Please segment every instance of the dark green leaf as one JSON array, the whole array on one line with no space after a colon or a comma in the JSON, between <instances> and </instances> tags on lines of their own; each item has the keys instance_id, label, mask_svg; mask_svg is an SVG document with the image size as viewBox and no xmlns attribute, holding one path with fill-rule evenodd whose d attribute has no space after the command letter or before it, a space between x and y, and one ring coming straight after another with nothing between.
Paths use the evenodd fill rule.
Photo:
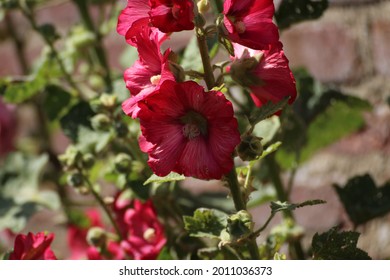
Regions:
<instances>
[{"instance_id":1,"label":"dark green leaf","mask_svg":"<svg viewBox=\"0 0 390 280\"><path fill-rule=\"evenodd\" d=\"M196 210L193 216L184 216L185 229L189 232L191 236L198 237L219 238L222 231L226 228L228 215L220 211L212 209L201 208Z\"/></svg>"},{"instance_id":2,"label":"dark green leaf","mask_svg":"<svg viewBox=\"0 0 390 280\"><path fill-rule=\"evenodd\" d=\"M361 249L357 248L357 244L360 233L350 231L346 232L338 232L337 228L333 228L328 231L324 233L320 234L316 233L313 238L312 241L313 259L318 260L369 260L371 259L367 253Z\"/></svg>"},{"instance_id":3,"label":"dark green leaf","mask_svg":"<svg viewBox=\"0 0 390 280\"><path fill-rule=\"evenodd\" d=\"M270 117L281 110L287 105L288 101L289 98L285 98L277 103L269 102L259 108L256 108L252 113L249 118L249 121L252 126L255 126L257 123Z\"/></svg>"},{"instance_id":4,"label":"dark green leaf","mask_svg":"<svg viewBox=\"0 0 390 280\"><path fill-rule=\"evenodd\" d=\"M45 89L46 95L43 107L48 117L51 121L58 119L60 117L64 110L69 104L71 100L71 97L69 93L61 87L57 85L48 85Z\"/></svg>"},{"instance_id":5,"label":"dark green leaf","mask_svg":"<svg viewBox=\"0 0 390 280\"><path fill-rule=\"evenodd\" d=\"M65 116L60 119L61 126L66 136L73 140L71 141L77 142L79 134L81 127L91 128L90 119L94 114L90 106L87 102L82 101L72 107Z\"/></svg>"},{"instance_id":6,"label":"dark green leaf","mask_svg":"<svg viewBox=\"0 0 390 280\"><path fill-rule=\"evenodd\" d=\"M341 187L337 185L333 185L350 218L355 225L359 225L373 219L384 215L390 212L390 182L380 187L379 188L369 174L361 176L356 176L348 181L345 186Z\"/></svg>"},{"instance_id":7,"label":"dark green leaf","mask_svg":"<svg viewBox=\"0 0 390 280\"><path fill-rule=\"evenodd\" d=\"M276 19L279 27L281 29L287 28L293 24L303 21L307 20L311 20L319 18L328 7L328 0L283 0L275 14Z\"/></svg>"}]
</instances>

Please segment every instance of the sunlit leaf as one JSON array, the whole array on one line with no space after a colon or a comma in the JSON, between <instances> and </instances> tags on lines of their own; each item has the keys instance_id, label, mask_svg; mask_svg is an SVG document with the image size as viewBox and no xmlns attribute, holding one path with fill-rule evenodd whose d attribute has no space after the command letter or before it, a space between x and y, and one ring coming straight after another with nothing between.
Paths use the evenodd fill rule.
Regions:
<instances>
[{"instance_id":1,"label":"sunlit leaf","mask_svg":"<svg viewBox=\"0 0 390 280\"><path fill-rule=\"evenodd\" d=\"M221 231L226 228L228 215L220 211L212 209L201 208L196 210L193 216L184 216L185 229L189 232L191 236L198 237L216 238L220 238Z\"/></svg>"}]
</instances>

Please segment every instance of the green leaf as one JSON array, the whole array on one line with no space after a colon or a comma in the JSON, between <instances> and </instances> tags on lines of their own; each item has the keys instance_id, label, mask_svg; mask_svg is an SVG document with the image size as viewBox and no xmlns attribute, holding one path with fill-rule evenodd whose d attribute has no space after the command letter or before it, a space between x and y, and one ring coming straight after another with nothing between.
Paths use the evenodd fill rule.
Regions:
<instances>
[{"instance_id":1,"label":"green leaf","mask_svg":"<svg viewBox=\"0 0 390 280\"><path fill-rule=\"evenodd\" d=\"M252 113L249 118L249 121L253 128L257 123L261 121L266 119L270 117L276 113L281 110L287 105L288 101L289 98L285 98L277 103L269 102L259 108L256 108Z\"/></svg>"},{"instance_id":2,"label":"green leaf","mask_svg":"<svg viewBox=\"0 0 390 280\"><path fill-rule=\"evenodd\" d=\"M11 153L6 159L4 165L0 171L0 230L7 228L11 229L15 232L21 231L30 217L37 211L43 208L58 209L60 204L58 196L55 192L47 190L43 191L39 191L39 184L41 175L47 163L48 159L48 155L43 155L37 158L16 153Z\"/></svg>"},{"instance_id":3,"label":"green leaf","mask_svg":"<svg viewBox=\"0 0 390 280\"><path fill-rule=\"evenodd\" d=\"M154 174L145 181L144 184L145 185L152 183L156 183L160 184L168 182L176 181L180 181L185 179L185 176L183 175L178 174L174 172L171 172L171 173L164 177L161 177Z\"/></svg>"},{"instance_id":4,"label":"green leaf","mask_svg":"<svg viewBox=\"0 0 390 280\"><path fill-rule=\"evenodd\" d=\"M67 114L60 119L60 123L65 135L69 137L72 141L77 142L79 134L79 130L83 127L87 128L91 128L90 118L94 115L94 113L87 102L81 101L73 106L67 113Z\"/></svg>"},{"instance_id":5,"label":"green leaf","mask_svg":"<svg viewBox=\"0 0 390 280\"><path fill-rule=\"evenodd\" d=\"M378 187L370 175L367 174L362 176L357 176L349 180L344 187L333 185L350 218L356 226L367 222L373 219L384 215L390 212L390 182L387 183L380 187Z\"/></svg>"},{"instance_id":6,"label":"green leaf","mask_svg":"<svg viewBox=\"0 0 390 280\"><path fill-rule=\"evenodd\" d=\"M307 20L311 20L319 18L328 7L328 0L283 0L275 14L276 20L280 29L288 28L293 24L303 21Z\"/></svg>"},{"instance_id":7,"label":"green leaf","mask_svg":"<svg viewBox=\"0 0 390 280\"><path fill-rule=\"evenodd\" d=\"M104 131L95 131L88 128L84 126L80 126L78 129L77 143L78 142L77 146L81 151L86 152L95 153L99 153L105 149L112 139L113 137L113 133Z\"/></svg>"},{"instance_id":8,"label":"green leaf","mask_svg":"<svg viewBox=\"0 0 390 280\"><path fill-rule=\"evenodd\" d=\"M271 202L271 206L270 204L272 214L273 213L276 213L282 211L292 211L298 208L304 207L307 206L311 206L321 204L325 204L326 202L327 201L319 200L309 200L298 204L276 201L278 202Z\"/></svg>"},{"instance_id":9,"label":"green leaf","mask_svg":"<svg viewBox=\"0 0 390 280\"><path fill-rule=\"evenodd\" d=\"M61 116L65 109L69 104L71 100L71 95L65 90L61 87L57 85L48 85L45 89L46 95L43 107L50 121L53 121L57 119Z\"/></svg>"},{"instance_id":10,"label":"green leaf","mask_svg":"<svg viewBox=\"0 0 390 280\"><path fill-rule=\"evenodd\" d=\"M159 254L157 258L157 260L174 260L174 259L169 251L170 250L166 247L164 247Z\"/></svg>"},{"instance_id":11,"label":"green leaf","mask_svg":"<svg viewBox=\"0 0 390 280\"><path fill-rule=\"evenodd\" d=\"M183 216L184 220L185 228L193 237L219 238L222 231L226 228L227 224L228 215L220 211L213 209L200 208L196 210L193 216Z\"/></svg>"},{"instance_id":12,"label":"green leaf","mask_svg":"<svg viewBox=\"0 0 390 280\"><path fill-rule=\"evenodd\" d=\"M261 143L264 145L268 143L274 139L274 137L280 128L281 124L280 122L280 118L276 116L273 116L269 118L262 121L255 125L254 129L252 134L258 137L261 137L262 139Z\"/></svg>"},{"instance_id":13,"label":"green leaf","mask_svg":"<svg viewBox=\"0 0 390 280\"><path fill-rule=\"evenodd\" d=\"M346 232L338 232L338 229L335 227L324 233L320 234L316 233L312 239L312 243L313 259L318 260L369 260L371 259L367 253L361 249L357 248L357 244L360 233L350 231Z\"/></svg>"},{"instance_id":14,"label":"green leaf","mask_svg":"<svg viewBox=\"0 0 390 280\"><path fill-rule=\"evenodd\" d=\"M4 98L6 102L19 104L31 98L42 91L44 88L53 78L58 77L58 67L54 61L50 56L46 55L42 59L35 73L25 81L18 83L12 83L7 86L4 94Z\"/></svg>"},{"instance_id":15,"label":"green leaf","mask_svg":"<svg viewBox=\"0 0 390 280\"><path fill-rule=\"evenodd\" d=\"M182 58L180 64L183 68L185 70L191 70L200 71L203 69L202 62L201 58L199 54L199 50L196 36L193 36L185 50Z\"/></svg>"}]
</instances>

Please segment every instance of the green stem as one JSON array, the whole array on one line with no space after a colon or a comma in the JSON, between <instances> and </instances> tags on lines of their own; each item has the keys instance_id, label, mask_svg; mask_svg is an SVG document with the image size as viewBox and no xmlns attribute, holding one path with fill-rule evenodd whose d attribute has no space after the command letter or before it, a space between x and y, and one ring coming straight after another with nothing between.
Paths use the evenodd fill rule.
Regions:
<instances>
[{"instance_id":1,"label":"green stem","mask_svg":"<svg viewBox=\"0 0 390 280\"><path fill-rule=\"evenodd\" d=\"M211 90L215 85L215 79L212 66L211 61L209 54L209 50L207 44L207 39L203 29L197 27L196 30L197 39L204 70L204 76L206 84L209 90Z\"/></svg>"},{"instance_id":2,"label":"green stem","mask_svg":"<svg viewBox=\"0 0 390 280\"><path fill-rule=\"evenodd\" d=\"M226 180L229 186L236 210L238 211L243 210L247 210L245 200L244 202L244 197L241 191L241 189L237 179L237 174L235 170L235 168L233 168L226 176ZM256 236L252 236L248 241L248 249L252 259L258 260L260 257L256 241Z\"/></svg>"},{"instance_id":3,"label":"green stem","mask_svg":"<svg viewBox=\"0 0 390 280\"><path fill-rule=\"evenodd\" d=\"M92 184L88 178L86 177L88 176L84 176L84 179L87 185L88 189L92 194L96 200L102 208L106 214L114 228L120 240L123 240L124 238L121 231L112 214L106 203L105 203L103 199L100 195L94 188ZM79 169L80 173L82 173L81 169L80 171Z\"/></svg>"},{"instance_id":4,"label":"green stem","mask_svg":"<svg viewBox=\"0 0 390 280\"><path fill-rule=\"evenodd\" d=\"M108 92L112 92L113 88L110 69L107 59L106 53L103 47L102 40L103 38L101 33L95 27L88 9L88 5L87 1L83 0L73 0L78 9L83 21L85 26L88 30L96 35L96 43L94 47L94 51L101 67L104 71L104 75L103 78Z\"/></svg>"},{"instance_id":5,"label":"green stem","mask_svg":"<svg viewBox=\"0 0 390 280\"><path fill-rule=\"evenodd\" d=\"M278 164L275 159L273 153L264 159L269 171L270 177L274 185L275 189L277 193L278 200L282 202L288 201L288 196L281 179L280 174L280 168ZM303 249L300 240L295 240L291 242L289 247L291 256L296 259L303 259L305 258ZM295 223L295 219L293 214L291 210L287 210L282 212L285 219L290 219Z\"/></svg>"}]
</instances>

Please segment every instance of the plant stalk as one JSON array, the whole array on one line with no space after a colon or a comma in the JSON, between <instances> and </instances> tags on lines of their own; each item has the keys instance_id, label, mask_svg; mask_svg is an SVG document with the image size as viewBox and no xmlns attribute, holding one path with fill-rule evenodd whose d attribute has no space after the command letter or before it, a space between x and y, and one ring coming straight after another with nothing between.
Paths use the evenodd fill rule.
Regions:
<instances>
[{"instance_id":1,"label":"plant stalk","mask_svg":"<svg viewBox=\"0 0 390 280\"><path fill-rule=\"evenodd\" d=\"M198 45L199 48L202 61L204 70L204 77L208 90L211 90L215 85L215 79L212 66L211 61L209 54L209 49L208 49L206 36L203 29L197 27L196 30Z\"/></svg>"}]
</instances>

